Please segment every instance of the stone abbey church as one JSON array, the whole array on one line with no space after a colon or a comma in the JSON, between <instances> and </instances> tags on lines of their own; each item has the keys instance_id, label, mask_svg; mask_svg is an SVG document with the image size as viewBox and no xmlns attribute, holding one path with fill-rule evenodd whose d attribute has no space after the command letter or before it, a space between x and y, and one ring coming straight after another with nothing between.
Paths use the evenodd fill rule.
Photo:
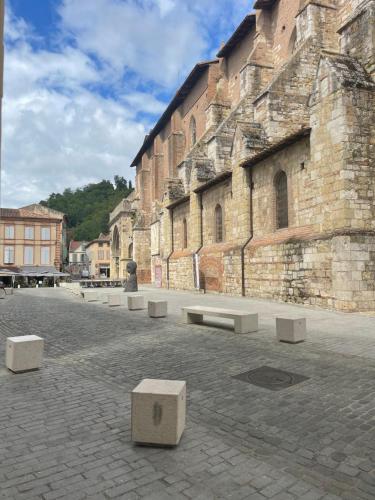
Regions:
<instances>
[{"instance_id":1,"label":"stone abbey church","mask_svg":"<svg viewBox=\"0 0 375 500\"><path fill-rule=\"evenodd\" d=\"M375 310L375 0L256 0L254 8L219 51L216 59L197 63L145 140L132 164L136 171L136 190L111 213L111 276L125 277L127 261L133 257L138 264L139 281L164 287L266 298L349 311Z\"/></svg>"}]
</instances>

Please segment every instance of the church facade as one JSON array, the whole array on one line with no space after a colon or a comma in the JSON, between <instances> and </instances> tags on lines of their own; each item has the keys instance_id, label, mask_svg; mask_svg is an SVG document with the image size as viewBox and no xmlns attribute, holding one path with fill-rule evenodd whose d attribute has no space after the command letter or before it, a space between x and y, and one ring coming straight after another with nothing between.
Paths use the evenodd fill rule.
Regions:
<instances>
[{"instance_id":1,"label":"church facade","mask_svg":"<svg viewBox=\"0 0 375 500\"><path fill-rule=\"evenodd\" d=\"M256 0L254 8L219 51L216 59L199 63L194 67L141 147L132 164L136 171L136 190L111 213L111 276L125 277L126 262L132 258L138 263L139 281L163 287L266 298L349 311L375 310L375 0Z\"/></svg>"}]
</instances>

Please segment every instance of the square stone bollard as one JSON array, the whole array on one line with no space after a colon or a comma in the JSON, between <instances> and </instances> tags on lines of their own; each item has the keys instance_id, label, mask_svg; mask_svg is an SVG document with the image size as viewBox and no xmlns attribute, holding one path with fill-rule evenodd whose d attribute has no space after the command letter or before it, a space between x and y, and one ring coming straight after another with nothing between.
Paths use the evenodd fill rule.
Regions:
<instances>
[{"instance_id":1,"label":"square stone bollard","mask_svg":"<svg viewBox=\"0 0 375 500\"><path fill-rule=\"evenodd\" d=\"M101 292L100 291L99 297L99 301L100 301L104 304L108 304L109 300L109 293Z\"/></svg>"},{"instance_id":2,"label":"square stone bollard","mask_svg":"<svg viewBox=\"0 0 375 500\"><path fill-rule=\"evenodd\" d=\"M162 380L152 379L145 379L131 392L131 422L132 440L137 443L153 445L172 446L176 446L179 442L185 427L186 415L186 381L180 381Z\"/></svg>"},{"instance_id":3,"label":"square stone bollard","mask_svg":"<svg viewBox=\"0 0 375 500\"><path fill-rule=\"evenodd\" d=\"M128 309L132 311L135 310L140 310L144 309L144 297L140 295L130 295L127 297Z\"/></svg>"},{"instance_id":4,"label":"square stone bollard","mask_svg":"<svg viewBox=\"0 0 375 500\"><path fill-rule=\"evenodd\" d=\"M305 341L306 337L306 318L293 319L281 318L276 318L276 326L277 340L282 342L293 343L299 343Z\"/></svg>"},{"instance_id":5,"label":"square stone bollard","mask_svg":"<svg viewBox=\"0 0 375 500\"><path fill-rule=\"evenodd\" d=\"M168 309L167 301L149 301L148 304L148 311L149 317L154 318L159 318L166 317L167 315L167 307Z\"/></svg>"},{"instance_id":6,"label":"square stone bollard","mask_svg":"<svg viewBox=\"0 0 375 500\"><path fill-rule=\"evenodd\" d=\"M98 296L98 292L96 291L85 291L84 294L84 300L87 302L93 302L98 301L99 297Z\"/></svg>"},{"instance_id":7,"label":"square stone bollard","mask_svg":"<svg viewBox=\"0 0 375 500\"><path fill-rule=\"evenodd\" d=\"M6 367L13 372L21 372L38 369L42 364L44 341L43 339L35 335L26 335L28 336L11 337L7 338L6 347Z\"/></svg>"},{"instance_id":8,"label":"square stone bollard","mask_svg":"<svg viewBox=\"0 0 375 500\"><path fill-rule=\"evenodd\" d=\"M109 294L108 297L108 303L109 307L116 307L124 305L124 301L125 297L123 294Z\"/></svg>"}]
</instances>

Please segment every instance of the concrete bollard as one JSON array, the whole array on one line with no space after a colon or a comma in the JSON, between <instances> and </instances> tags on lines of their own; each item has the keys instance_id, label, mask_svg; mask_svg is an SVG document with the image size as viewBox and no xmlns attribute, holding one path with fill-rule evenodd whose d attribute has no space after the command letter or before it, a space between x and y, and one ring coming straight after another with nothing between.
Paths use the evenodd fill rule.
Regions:
<instances>
[{"instance_id":1,"label":"concrete bollard","mask_svg":"<svg viewBox=\"0 0 375 500\"><path fill-rule=\"evenodd\" d=\"M293 319L283 318L276 318L276 330L277 340L281 342L292 343L299 343L305 341L306 337L306 319L304 318Z\"/></svg>"},{"instance_id":2,"label":"concrete bollard","mask_svg":"<svg viewBox=\"0 0 375 500\"><path fill-rule=\"evenodd\" d=\"M168 304L167 301L149 301L148 304L148 311L149 317L154 318L159 318L166 317L167 315Z\"/></svg>"},{"instance_id":3,"label":"concrete bollard","mask_svg":"<svg viewBox=\"0 0 375 500\"><path fill-rule=\"evenodd\" d=\"M109 307L116 307L124 305L124 295L116 294L112 294L108 295L108 303Z\"/></svg>"},{"instance_id":4,"label":"concrete bollard","mask_svg":"<svg viewBox=\"0 0 375 500\"><path fill-rule=\"evenodd\" d=\"M42 363L44 343L43 339L35 335L26 335L28 336L11 337L7 338L6 345L6 367L13 372L21 372L38 369Z\"/></svg>"},{"instance_id":5,"label":"concrete bollard","mask_svg":"<svg viewBox=\"0 0 375 500\"><path fill-rule=\"evenodd\" d=\"M168 446L176 446L179 442L185 427L186 415L186 381L179 381L148 379L145 379L131 392L131 424L132 440L137 443Z\"/></svg>"},{"instance_id":6,"label":"concrete bollard","mask_svg":"<svg viewBox=\"0 0 375 500\"><path fill-rule=\"evenodd\" d=\"M127 298L128 305L128 309L131 311L144 309L144 297L140 295L129 295Z\"/></svg>"}]
</instances>

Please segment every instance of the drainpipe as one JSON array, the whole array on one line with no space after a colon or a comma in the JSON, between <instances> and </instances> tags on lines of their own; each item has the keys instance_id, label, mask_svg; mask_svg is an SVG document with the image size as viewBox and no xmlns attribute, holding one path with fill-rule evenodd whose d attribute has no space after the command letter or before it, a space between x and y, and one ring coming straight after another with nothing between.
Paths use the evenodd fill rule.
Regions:
<instances>
[{"instance_id":1,"label":"drainpipe","mask_svg":"<svg viewBox=\"0 0 375 500\"><path fill-rule=\"evenodd\" d=\"M245 281L245 250L253 238L254 234L253 233L253 190L252 171L250 167L247 175L248 179L249 194L250 216L250 236L243 246L241 248L241 272L242 292L242 296L246 296Z\"/></svg>"},{"instance_id":2,"label":"drainpipe","mask_svg":"<svg viewBox=\"0 0 375 500\"><path fill-rule=\"evenodd\" d=\"M171 251L167 258L167 287L169 290L170 286L170 259L174 252L174 212L173 208L170 209L171 225Z\"/></svg>"},{"instance_id":3,"label":"drainpipe","mask_svg":"<svg viewBox=\"0 0 375 500\"><path fill-rule=\"evenodd\" d=\"M198 255L203 246L203 194L201 191L199 194L200 220L200 245L194 254L193 259L195 259L195 255L200 256ZM198 280L199 278L199 259L197 259L198 266L197 270L198 276ZM200 290L200 283L196 283L199 284L198 290L199 288ZM194 265L194 260L193 263Z\"/></svg>"}]
</instances>

